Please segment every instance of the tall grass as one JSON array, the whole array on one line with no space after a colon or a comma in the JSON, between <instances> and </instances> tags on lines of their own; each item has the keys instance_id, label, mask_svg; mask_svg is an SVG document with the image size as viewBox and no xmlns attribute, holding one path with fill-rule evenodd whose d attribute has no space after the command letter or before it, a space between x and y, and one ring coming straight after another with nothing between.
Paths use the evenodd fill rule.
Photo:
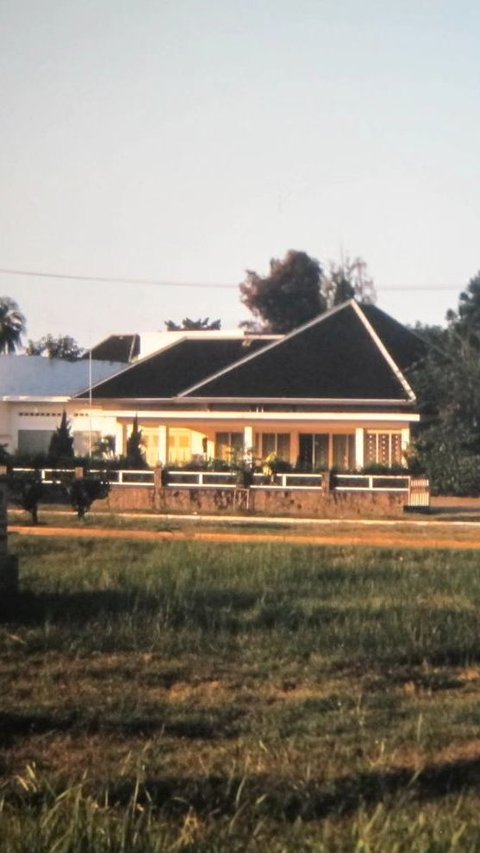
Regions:
<instances>
[{"instance_id":1,"label":"tall grass","mask_svg":"<svg viewBox=\"0 0 480 853\"><path fill-rule=\"evenodd\" d=\"M480 578L476 553L335 549L285 545L218 545L182 542L155 544L89 540L21 540L13 542L20 559L21 591L18 598L0 601L0 678L5 688L0 697L0 851L223 850L476 850L475 818L480 780L479 710L480 674Z\"/></svg>"}]
</instances>

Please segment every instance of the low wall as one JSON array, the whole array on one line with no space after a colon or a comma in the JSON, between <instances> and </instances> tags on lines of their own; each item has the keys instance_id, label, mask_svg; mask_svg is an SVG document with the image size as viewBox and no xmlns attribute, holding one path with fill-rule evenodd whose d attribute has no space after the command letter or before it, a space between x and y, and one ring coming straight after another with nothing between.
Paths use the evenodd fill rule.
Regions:
<instances>
[{"instance_id":1,"label":"low wall","mask_svg":"<svg viewBox=\"0 0 480 853\"><path fill-rule=\"evenodd\" d=\"M326 493L320 489L297 490L260 488L245 490L177 487L155 488L142 486L134 487L112 485L108 498L100 504L114 511L137 510L193 514L235 514L242 511L279 515L332 518L376 517L381 516L400 516L407 501L407 493L369 492L357 493L335 492Z\"/></svg>"}]
</instances>

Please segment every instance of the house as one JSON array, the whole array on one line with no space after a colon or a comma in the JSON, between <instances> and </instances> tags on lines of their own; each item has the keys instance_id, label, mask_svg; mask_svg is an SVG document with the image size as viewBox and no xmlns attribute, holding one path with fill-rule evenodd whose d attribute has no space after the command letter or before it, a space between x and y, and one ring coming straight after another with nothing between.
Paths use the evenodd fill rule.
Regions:
<instances>
[{"instance_id":1,"label":"house","mask_svg":"<svg viewBox=\"0 0 480 853\"><path fill-rule=\"evenodd\" d=\"M11 452L16 450L31 454L48 451L51 436L59 425L64 408L70 418L73 429L75 452L80 455L86 454L91 446L100 436L98 425L93 428L85 407L71 402L75 394L89 386L90 382L95 383L121 370L126 365L116 361L81 360L73 362L41 356L13 355L1 355L0 360L0 444Z\"/></svg>"},{"instance_id":2,"label":"house","mask_svg":"<svg viewBox=\"0 0 480 853\"><path fill-rule=\"evenodd\" d=\"M351 300L316 318L285 336L270 338L223 333L198 333L193 339L185 333L160 350L138 360L76 396L71 404L85 411L97 432L115 435L117 451L124 450L135 416L142 429L149 464L175 465L215 457L230 459L235 452L260 461L273 452L286 462L306 470L320 470L324 468L359 469L374 462L390 466L404 463L413 425L419 421L417 401L409 379L411 368L424 356L424 343L415 335L375 306L362 306Z\"/></svg>"}]
</instances>

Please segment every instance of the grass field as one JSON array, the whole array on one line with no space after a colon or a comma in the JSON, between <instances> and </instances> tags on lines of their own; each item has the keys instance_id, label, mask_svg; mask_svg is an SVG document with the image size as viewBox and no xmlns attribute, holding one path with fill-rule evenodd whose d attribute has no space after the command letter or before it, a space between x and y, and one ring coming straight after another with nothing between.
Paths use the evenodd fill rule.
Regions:
<instances>
[{"instance_id":1,"label":"grass field","mask_svg":"<svg viewBox=\"0 0 480 853\"><path fill-rule=\"evenodd\" d=\"M473 551L324 548L285 544L225 545L195 542L161 543L12 537L11 549L19 554L22 584L18 600L0 602L0 851L6 851L246 851L478 851L480 839L480 556Z\"/></svg>"}]
</instances>

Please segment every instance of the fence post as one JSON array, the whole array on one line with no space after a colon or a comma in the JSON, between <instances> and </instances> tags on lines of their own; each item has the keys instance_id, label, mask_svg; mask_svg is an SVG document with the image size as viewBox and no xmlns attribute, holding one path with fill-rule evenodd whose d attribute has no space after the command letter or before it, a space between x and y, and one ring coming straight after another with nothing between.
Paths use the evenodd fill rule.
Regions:
<instances>
[{"instance_id":1,"label":"fence post","mask_svg":"<svg viewBox=\"0 0 480 853\"><path fill-rule=\"evenodd\" d=\"M322 472L321 478L321 484L322 490L325 494L329 494L332 490L332 482L331 473L329 470Z\"/></svg>"},{"instance_id":2,"label":"fence post","mask_svg":"<svg viewBox=\"0 0 480 853\"><path fill-rule=\"evenodd\" d=\"M0 483L0 595L10 594L16 594L18 591L18 558L8 553L7 509L8 492L7 487L7 483L5 480Z\"/></svg>"}]
</instances>

